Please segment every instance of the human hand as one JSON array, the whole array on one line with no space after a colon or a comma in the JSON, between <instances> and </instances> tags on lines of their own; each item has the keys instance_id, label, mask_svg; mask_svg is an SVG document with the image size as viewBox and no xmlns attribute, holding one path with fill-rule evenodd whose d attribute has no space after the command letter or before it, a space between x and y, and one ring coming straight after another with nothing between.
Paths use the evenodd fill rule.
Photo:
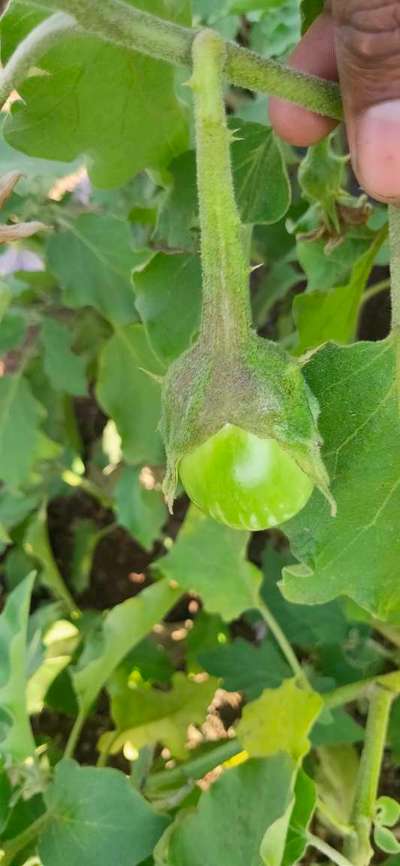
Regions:
<instances>
[{"instance_id":1,"label":"human hand","mask_svg":"<svg viewBox=\"0 0 400 866\"><path fill-rule=\"evenodd\" d=\"M290 57L289 66L332 80L340 79L348 138L354 170L362 187L377 200L400 201L400 0L329 0L325 11L312 25ZM270 98L270 119L278 135L290 143L299 146L307 146L317 142L336 126L336 122L279 99Z\"/></svg>"}]
</instances>

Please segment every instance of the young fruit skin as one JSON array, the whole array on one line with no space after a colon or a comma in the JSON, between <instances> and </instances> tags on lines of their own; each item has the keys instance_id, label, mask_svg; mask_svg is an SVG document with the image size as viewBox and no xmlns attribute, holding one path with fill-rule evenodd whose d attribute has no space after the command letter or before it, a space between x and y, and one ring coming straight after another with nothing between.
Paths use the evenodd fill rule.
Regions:
<instances>
[{"instance_id":1,"label":"young fruit skin","mask_svg":"<svg viewBox=\"0 0 400 866\"><path fill-rule=\"evenodd\" d=\"M180 462L179 473L184 488L195 505L218 521L236 529L254 531L269 529L285 522L293 517L303 508L310 497L314 487L313 483L275 439L263 439L234 425L226 424L223 428L196 448L185 455Z\"/></svg>"}]
</instances>

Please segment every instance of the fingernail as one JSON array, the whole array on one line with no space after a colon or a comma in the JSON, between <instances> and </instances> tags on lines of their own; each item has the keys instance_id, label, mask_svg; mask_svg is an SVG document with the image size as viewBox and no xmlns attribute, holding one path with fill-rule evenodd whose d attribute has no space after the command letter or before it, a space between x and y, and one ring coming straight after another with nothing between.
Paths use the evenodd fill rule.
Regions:
<instances>
[{"instance_id":1,"label":"fingernail","mask_svg":"<svg viewBox=\"0 0 400 866\"><path fill-rule=\"evenodd\" d=\"M360 183L370 195L379 199L390 200L400 199L400 100L391 100L373 106L363 112L356 121L355 136L355 169Z\"/></svg>"}]
</instances>

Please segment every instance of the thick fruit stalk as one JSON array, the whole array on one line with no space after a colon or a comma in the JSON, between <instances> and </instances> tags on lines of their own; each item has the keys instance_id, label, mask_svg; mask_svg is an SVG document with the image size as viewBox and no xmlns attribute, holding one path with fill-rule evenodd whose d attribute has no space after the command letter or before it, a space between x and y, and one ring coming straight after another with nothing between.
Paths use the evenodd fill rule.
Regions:
<instances>
[{"instance_id":1,"label":"thick fruit stalk","mask_svg":"<svg viewBox=\"0 0 400 866\"><path fill-rule=\"evenodd\" d=\"M218 34L205 30L193 42L193 74L190 84L193 91L196 126L197 171L203 280L203 307L198 341L171 366L164 384L162 429L167 451L167 471L164 488L169 505L173 503L179 472L189 494L199 506L218 519L238 528L259 529L275 525L293 516L305 503L315 483L330 499L328 477L320 455L320 439L317 428L318 404L306 385L299 365L278 345L260 338L252 331L249 292L249 271L243 231L235 199L230 157L232 135L227 126L223 95L226 48Z\"/></svg>"}]
</instances>

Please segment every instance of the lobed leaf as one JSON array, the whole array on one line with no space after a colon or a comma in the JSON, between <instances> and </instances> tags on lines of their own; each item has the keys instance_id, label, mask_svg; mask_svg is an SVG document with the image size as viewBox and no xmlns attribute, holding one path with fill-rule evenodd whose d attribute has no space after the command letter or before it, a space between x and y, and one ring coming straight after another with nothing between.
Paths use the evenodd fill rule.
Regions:
<instances>
[{"instance_id":1,"label":"lobed leaf","mask_svg":"<svg viewBox=\"0 0 400 866\"><path fill-rule=\"evenodd\" d=\"M288 600L305 604L319 604L346 594L378 619L399 621L400 587L398 579L398 560L400 552L400 536L397 530L400 504L399 422L395 354L391 340L379 343L360 343L347 348L329 345L313 356L305 371L307 379L321 406L321 431L324 441L323 453L332 482L332 491L337 503L337 517L333 520L318 493L314 494L307 506L285 529L296 557L303 564L285 567L283 575L283 593Z\"/></svg>"},{"instance_id":2,"label":"lobed leaf","mask_svg":"<svg viewBox=\"0 0 400 866\"><path fill-rule=\"evenodd\" d=\"M127 742L138 750L145 746L161 743L168 748L174 757L184 760L187 756L187 733L189 725L200 724L205 721L207 709L213 698L219 681L211 677L198 684L180 672L176 672L172 678L171 690L167 691L143 687L131 688L126 684L113 691L111 710L112 717L116 725L116 730L106 734L100 740L100 750L111 748L112 755L119 752Z\"/></svg>"},{"instance_id":3,"label":"lobed leaf","mask_svg":"<svg viewBox=\"0 0 400 866\"><path fill-rule=\"evenodd\" d=\"M288 753L294 761L301 761L310 749L310 743L308 736L323 707L323 699L315 692L299 687L294 679L286 679L277 689L266 689L258 699L245 706L237 730L237 735L245 750L253 757L265 757L283 751Z\"/></svg>"}]
</instances>

